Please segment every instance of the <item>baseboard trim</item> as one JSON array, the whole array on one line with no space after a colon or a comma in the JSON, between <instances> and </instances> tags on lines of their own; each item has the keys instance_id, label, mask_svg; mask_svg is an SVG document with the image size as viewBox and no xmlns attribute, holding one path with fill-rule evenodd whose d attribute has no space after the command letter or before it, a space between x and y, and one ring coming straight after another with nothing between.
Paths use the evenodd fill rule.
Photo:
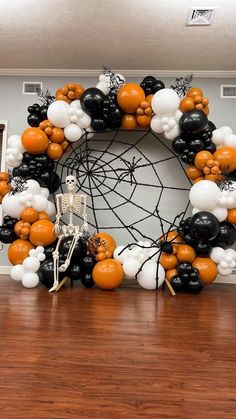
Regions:
<instances>
[{"instance_id":1,"label":"baseboard trim","mask_svg":"<svg viewBox=\"0 0 236 419\"><path fill-rule=\"evenodd\" d=\"M184 70L186 69L178 70L142 70L136 69L130 70L121 69L112 71L117 72L122 74L127 77L134 77L141 78L145 76L150 74L157 77L169 77L173 78L190 74L197 78L236 78L236 71L208 70ZM0 68L0 76L29 76L54 77L58 76L75 77L97 77L101 73L102 69L68 69L26 68Z\"/></svg>"}]
</instances>

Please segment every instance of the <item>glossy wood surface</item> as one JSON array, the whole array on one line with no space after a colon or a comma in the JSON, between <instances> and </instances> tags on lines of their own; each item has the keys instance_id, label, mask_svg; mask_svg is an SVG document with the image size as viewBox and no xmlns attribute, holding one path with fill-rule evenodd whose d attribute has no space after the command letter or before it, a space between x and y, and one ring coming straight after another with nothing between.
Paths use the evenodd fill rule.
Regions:
<instances>
[{"instance_id":1,"label":"glossy wood surface","mask_svg":"<svg viewBox=\"0 0 236 419\"><path fill-rule=\"evenodd\" d=\"M68 287L51 296L44 287L31 290L24 289L6 277L1 277L0 287L0 418L35 419L99 418L104 419L134 418L183 419L215 419L236 418L236 286L215 284L207 288L199 296L183 295L171 296L168 291L155 293L139 289L122 289L112 292Z\"/></svg>"}]
</instances>

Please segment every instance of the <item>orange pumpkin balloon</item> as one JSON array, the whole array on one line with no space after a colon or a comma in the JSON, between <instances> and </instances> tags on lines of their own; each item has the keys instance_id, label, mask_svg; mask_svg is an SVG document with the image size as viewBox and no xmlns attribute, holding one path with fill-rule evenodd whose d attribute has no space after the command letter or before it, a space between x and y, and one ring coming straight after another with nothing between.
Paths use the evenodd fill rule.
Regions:
<instances>
[{"instance_id":1,"label":"orange pumpkin balloon","mask_svg":"<svg viewBox=\"0 0 236 419\"><path fill-rule=\"evenodd\" d=\"M140 103L145 100L145 93L144 91L138 84L134 83L125 83L118 92L117 96L117 100L120 107L124 112L129 113L135 113Z\"/></svg>"},{"instance_id":2,"label":"orange pumpkin balloon","mask_svg":"<svg viewBox=\"0 0 236 419\"><path fill-rule=\"evenodd\" d=\"M214 159L220 163L220 167L223 172L231 172L235 170L236 168L236 149L226 146L224 146L217 149L213 155Z\"/></svg>"},{"instance_id":3,"label":"orange pumpkin balloon","mask_svg":"<svg viewBox=\"0 0 236 419\"><path fill-rule=\"evenodd\" d=\"M82 95L85 90L85 89L82 85L78 84L75 84L75 99L78 100L80 99Z\"/></svg>"},{"instance_id":4,"label":"orange pumpkin balloon","mask_svg":"<svg viewBox=\"0 0 236 419\"><path fill-rule=\"evenodd\" d=\"M35 209L31 207L26 207L21 214L20 218L24 221L32 224L33 223L37 221L39 217L38 218L38 213Z\"/></svg>"},{"instance_id":5,"label":"orange pumpkin balloon","mask_svg":"<svg viewBox=\"0 0 236 419\"><path fill-rule=\"evenodd\" d=\"M196 257L196 255L195 251L191 246L184 244L178 246L177 255L176 255L179 262L187 262L192 263Z\"/></svg>"},{"instance_id":6,"label":"orange pumpkin balloon","mask_svg":"<svg viewBox=\"0 0 236 419\"><path fill-rule=\"evenodd\" d=\"M208 160L213 159L213 154L206 150L201 150L203 151L198 152L195 157L194 164L197 168L198 169L202 170L205 167Z\"/></svg>"},{"instance_id":7,"label":"orange pumpkin balloon","mask_svg":"<svg viewBox=\"0 0 236 419\"><path fill-rule=\"evenodd\" d=\"M22 264L25 258L29 256L29 251L35 247L29 241L20 239L17 239L9 245L8 250L8 257L10 261L13 265Z\"/></svg>"},{"instance_id":8,"label":"orange pumpkin balloon","mask_svg":"<svg viewBox=\"0 0 236 419\"><path fill-rule=\"evenodd\" d=\"M182 239L178 232L173 230L174 231L170 231L160 238L161 241L165 241L172 242L172 244L176 244L177 245L181 243L182 241Z\"/></svg>"},{"instance_id":9,"label":"orange pumpkin balloon","mask_svg":"<svg viewBox=\"0 0 236 419\"><path fill-rule=\"evenodd\" d=\"M64 141L65 137L64 136L64 131L60 128L54 127L53 129L52 127L52 132L50 136L51 137L49 137L52 142L60 144Z\"/></svg>"},{"instance_id":10,"label":"orange pumpkin balloon","mask_svg":"<svg viewBox=\"0 0 236 419\"><path fill-rule=\"evenodd\" d=\"M140 115L142 116L137 116L137 121L138 125L140 125L142 127L146 128L150 126L151 118L151 116L145 115Z\"/></svg>"},{"instance_id":11,"label":"orange pumpkin balloon","mask_svg":"<svg viewBox=\"0 0 236 419\"><path fill-rule=\"evenodd\" d=\"M163 252L160 258L160 263L166 271L167 270L173 269L177 266L178 262L177 257L175 255L166 253Z\"/></svg>"},{"instance_id":12,"label":"orange pumpkin balloon","mask_svg":"<svg viewBox=\"0 0 236 419\"><path fill-rule=\"evenodd\" d=\"M16 223L14 227L14 231L17 236L20 236L21 234L24 222L21 220L17 222Z\"/></svg>"},{"instance_id":13,"label":"orange pumpkin balloon","mask_svg":"<svg viewBox=\"0 0 236 419\"><path fill-rule=\"evenodd\" d=\"M123 129L130 130L134 130L137 126L136 116L127 114L122 117L121 125Z\"/></svg>"},{"instance_id":14,"label":"orange pumpkin balloon","mask_svg":"<svg viewBox=\"0 0 236 419\"><path fill-rule=\"evenodd\" d=\"M30 242L34 244L36 246L46 246L53 243L56 239L57 238L54 229L54 225L51 221L47 220L41 220L37 221L33 224L32 225L30 229L30 234L29 238Z\"/></svg>"},{"instance_id":15,"label":"orange pumpkin balloon","mask_svg":"<svg viewBox=\"0 0 236 419\"><path fill-rule=\"evenodd\" d=\"M236 224L236 209L234 208L235 209L230 209L228 210L227 221L232 224Z\"/></svg>"},{"instance_id":16,"label":"orange pumpkin balloon","mask_svg":"<svg viewBox=\"0 0 236 419\"><path fill-rule=\"evenodd\" d=\"M174 276L178 274L178 273L177 269L169 269L171 270L167 270L165 274L166 279L169 280Z\"/></svg>"},{"instance_id":17,"label":"orange pumpkin balloon","mask_svg":"<svg viewBox=\"0 0 236 419\"><path fill-rule=\"evenodd\" d=\"M45 212L44 211L40 211L39 213L38 211L38 219L41 220L50 220L50 219L49 215Z\"/></svg>"},{"instance_id":18,"label":"orange pumpkin balloon","mask_svg":"<svg viewBox=\"0 0 236 419\"><path fill-rule=\"evenodd\" d=\"M203 93L201 89L199 88L193 87L189 89L187 93L187 96L193 98L197 95L197 96L201 96L202 98L203 94Z\"/></svg>"},{"instance_id":19,"label":"orange pumpkin balloon","mask_svg":"<svg viewBox=\"0 0 236 419\"><path fill-rule=\"evenodd\" d=\"M116 288L120 285L123 280L124 276L124 272L121 263L116 260L108 258L97 263L96 264L93 269L92 275L95 283L99 288L107 290L111 290Z\"/></svg>"},{"instance_id":20,"label":"orange pumpkin balloon","mask_svg":"<svg viewBox=\"0 0 236 419\"><path fill-rule=\"evenodd\" d=\"M0 181L9 181L9 174L6 172L0 172Z\"/></svg>"},{"instance_id":21,"label":"orange pumpkin balloon","mask_svg":"<svg viewBox=\"0 0 236 419\"><path fill-rule=\"evenodd\" d=\"M202 281L204 285L207 285L211 283L216 279L217 273L217 265L209 258L198 257L193 261L192 266L197 269L198 269L199 273L199 277L201 281Z\"/></svg>"},{"instance_id":22,"label":"orange pumpkin balloon","mask_svg":"<svg viewBox=\"0 0 236 419\"><path fill-rule=\"evenodd\" d=\"M98 260L102 260L108 257L109 258L111 257L116 247L116 243L114 239L108 234L104 232L101 232L94 234L91 238L88 243L88 248L89 252L92 256L96 256L97 261ZM106 255L107 250L109 253L107 257Z\"/></svg>"},{"instance_id":23,"label":"orange pumpkin balloon","mask_svg":"<svg viewBox=\"0 0 236 419\"><path fill-rule=\"evenodd\" d=\"M188 165L185 170L187 175L189 179L194 180L195 180L199 177L203 175L202 171L194 166L195 165Z\"/></svg>"},{"instance_id":24,"label":"orange pumpkin balloon","mask_svg":"<svg viewBox=\"0 0 236 419\"><path fill-rule=\"evenodd\" d=\"M194 109L194 107L195 107L193 98L189 97L188 98L187 96L183 98L180 102L179 108L182 112L186 112Z\"/></svg>"},{"instance_id":25,"label":"orange pumpkin balloon","mask_svg":"<svg viewBox=\"0 0 236 419\"><path fill-rule=\"evenodd\" d=\"M56 143L51 143L48 145L47 152L48 157L52 159L52 160L56 160L60 159L63 153L63 151L61 145Z\"/></svg>"},{"instance_id":26,"label":"orange pumpkin balloon","mask_svg":"<svg viewBox=\"0 0 236 419\"><path fill-rule=\"evenodd\" d=\"M21 140L24 147L30 154L37 154L42 153L47 150L48 144L48 138L44 131L40 128L27 128L23 133Z\"/></svg>"}]
</instances>

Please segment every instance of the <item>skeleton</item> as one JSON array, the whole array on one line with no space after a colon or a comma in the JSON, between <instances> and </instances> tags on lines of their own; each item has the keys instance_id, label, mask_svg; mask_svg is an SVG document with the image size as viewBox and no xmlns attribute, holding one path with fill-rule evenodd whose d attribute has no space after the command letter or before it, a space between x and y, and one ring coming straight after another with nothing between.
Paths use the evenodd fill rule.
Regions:
<instances>
[{"instance_id":1,"label":"skeleton","mask_svg":"<svg viewBox=\"0 0 236 419\"><path fill-rule=\"evenodd\" d=\"M66 177L65 182L67 187L68 193L56 195L56 204L57 210L55 227L55 231L58 237L58 241L54 253L53 251L54 269L54 280L53 287L48 291L51 292L56 290L59 284L59 272L65 272L69 266L73 252L78 241L82 236L88 232L87 216L86 209L86 195L81 195L74 192L76 185L76 178L71 175ZM73 238L65 262L59 267L59 250L60 244L63 239L69 236L73 236ZM74 214L81 214L81 204L83 204L83 213L82 211L83 224L81 227L73 223ZM63 214L69 214L69 221L68 225L60 226L60 220Z\"/></svg>"}]
</instances>

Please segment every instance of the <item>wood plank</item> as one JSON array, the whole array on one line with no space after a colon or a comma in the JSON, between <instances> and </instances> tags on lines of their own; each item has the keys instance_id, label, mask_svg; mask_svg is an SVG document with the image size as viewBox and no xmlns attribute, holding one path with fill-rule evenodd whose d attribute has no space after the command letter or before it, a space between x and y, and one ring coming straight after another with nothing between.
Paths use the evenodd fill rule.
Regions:
<instances>
[{"instance_id":1,"label":"wood plank","mask_svg":"<svg viewBox=\"0 0 236 419\"><path fill-rule=\"evenodd\" d=\"M70 288L69 284L57 293L49 294L44 287L28 290L6 277L1 277L0 284L0 418L35 419L99 418L104 419L128 418L213 419L236 418L236 334L236 290L235 286L215 284L205 289L202 294L195 296L178 294L174 299L168 291L149 292L138 288L122 288L111 292L94 289Z\"/></svg>"}]
</instances>

